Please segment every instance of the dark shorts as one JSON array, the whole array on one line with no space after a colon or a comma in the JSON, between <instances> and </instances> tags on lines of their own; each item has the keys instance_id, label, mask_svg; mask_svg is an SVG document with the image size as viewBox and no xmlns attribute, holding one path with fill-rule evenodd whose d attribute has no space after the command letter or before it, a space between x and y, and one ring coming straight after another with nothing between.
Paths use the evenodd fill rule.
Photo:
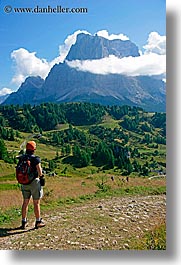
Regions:
<instances>
[{"instance_id":1,"label":"dark shorts","mask_svg":"<svg viewBox=\"0 0 181 265\"><path fill-rule=\"evenodd\" d=\"M38 199L42 198L43 194L43 188L41 187L39 178L37 178L33 180L33 182L27 185L22 185L21 188L24 200L25 199L30 199L32 195L33 200L40 200Z\"/></svg>"}]
</instances>

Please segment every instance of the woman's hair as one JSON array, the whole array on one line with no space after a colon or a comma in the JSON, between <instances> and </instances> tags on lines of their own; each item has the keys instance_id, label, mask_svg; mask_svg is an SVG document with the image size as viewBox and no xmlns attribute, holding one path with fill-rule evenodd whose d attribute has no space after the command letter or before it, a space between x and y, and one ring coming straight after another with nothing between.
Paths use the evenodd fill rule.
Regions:
<instances>
[{"instance_id":1,"label":"woman's hair","mask_svg":"<svg viewBox=\"0 0 181 265\"><path fill-rule=\"evenodd\" d=\"M34 152L34 150L26 150L26 154L32 155Z\"/></svg>"}]
</instances>

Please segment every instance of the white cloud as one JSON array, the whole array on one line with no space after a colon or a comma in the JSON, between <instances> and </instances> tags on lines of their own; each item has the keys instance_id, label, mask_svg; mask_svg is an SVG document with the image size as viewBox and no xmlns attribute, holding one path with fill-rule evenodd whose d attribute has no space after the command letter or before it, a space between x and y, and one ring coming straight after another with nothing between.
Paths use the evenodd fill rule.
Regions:
<instances>
[{"instance_id":1,"label":"white cloud","mask_svg":"<svg viewBox=\"0 0 181 265\"><path fill-rule=\"evenodd\" d=\"M89 34L91 34L84 30L79 30L68 36L65 41L64 44L59 46L59 51L60 55L54 59L50 62L49 62L45 59L38 58L36 55L36 52L30 52L27 50L23 48L17 49L19 50L14 50L11 54L11 58L13 59L14 63L15 74L12 79L12 83L16 84L18 86L29 76L36 76L38 75L42 77L42 78L46 78L51 68L57 63L63 62L65 59L72 45L75 44L76 40L78 34L82 33Z\"/></svg>"},{"instance_id":2,"label":"white cloud","mask_svg":"<svg viewBox=\"0 0 181 265\"><path fill-rule=\"evenodd\" d=\"M11 57L13 60L15 64L15 74L13 78L12 77L12 82L18 85L19 85L24 81L27 76L31 76L35 75L35 76L39 75L43 78L45 78L51 67L49 63L44 59L41 59L36 56L36 52L30 52L27 50L23 48L19 48L21 49L15 50L11 53Z\"/></svg>"},{"instance_id":3,"label":"white cloud","mask_svg":"<svg viewBox=\"0 0 181 265\"><path fill-rule=\"evenodd\" d=\"M82 61L78 60L71 61L67 61L67 63L70 67L75 68L80 71L90 72L96 74L121 74L130 76L149 75L159 75L164 73L165 71L165 56L163 55L159 55L152 53L148 54L145 54L141 56L137 57L125 57L120 59L113 55L108 56L110 57L100 59L98 60L86 60Z\"/></svg>"},{"instance_id":4,"label":"white cloud","mask_svg":"<svg viewBox=\"0 0 181 265\"><path fill-rule=\"evenodd\" d=\"M136 75L155 75L165 73L166 63L165 52L166 54L166 36L161 36L156 32L151 32L148 38L147 44L143 48L145 49L144 53L140 53L140 57L125 57L120 59L114 56L110 56L99 60L74 61L68 62L69 66L77 69L81 71L86 71L94 73L105 74L113 73L129 75L135 76ZM64 44L59 46L59 56L49 62L45 59L38 58L35 52L31 52L23 48L15 50L11 53L11 58L13 59L14 65L15 73L12 79L12 83L17 84L15 85L20 86L27 76L38 75L45 79L54 64L59 63L64 61L72 45L75 44L78 34L82 33L91 35L92 34L84 30L78 30L71 34L65 39ZM129 38L122 34L109 34L107 30L101 30L94 34L111 40L116 39L128 40Z\"/></svg>"},{"instance_id":5,"label":"white cloud","mask_svg":"<svg viewBox=\"0 0 181 265\"><path fill-rule=\"evenodd\" d=\"M146 45L142 47L145 49L145 53L154 53L159 54L161 55L166 54L166 36L161 36L156 32L151 32L149 35L148 40Z\"/></svg>"},{"instance_id":6,"label":"white cloud","mask_svg":"<svg viewBox=\"0 0 181 265\"><path fill-rule=\"evenodd\" d=\"M110 34L110 36L107 30L102 30L100 31L99 31L96 33L97 35L105 38L110 40L119 39L124 40L122 41L127 40L129 40L129 38L125 35L121 33L122 34L116 34L118 35L114 34Z\"/></svg>"},{"instance_id":7,"label":"white cloud","mask_svg":"<svg viewBox=\"0 0 181 265\"><path fill-rule=\"evenodd\" d=\"M3 87L0 91L0 96L4 96L8 94L11 94L13 91L9 88L4 87L4 89Z\"/></svg>"},{"instance_id":8,"label":"white cloud","mask_svg":"<svg viewBox=\"0 0 181 265\"><path fill-rule=\"evenodd\" d=\"M69 62L67 60L67 64L71 67L75 68L80 71L85 71L90 72L96 74L121 74L130 76L149 75L161 75L161 74L165 75L166 71L166 36L161 36L156 32L151 32L148 38L147 45L144 46L145 52L140 54L140 56L136 57L131 57L118 58L112 55L109 56L109 57L97 60L86 60L84 61L76 60ZM103 31L103 35L107 35L106 31Z\"/></svg>"}]
</instances>

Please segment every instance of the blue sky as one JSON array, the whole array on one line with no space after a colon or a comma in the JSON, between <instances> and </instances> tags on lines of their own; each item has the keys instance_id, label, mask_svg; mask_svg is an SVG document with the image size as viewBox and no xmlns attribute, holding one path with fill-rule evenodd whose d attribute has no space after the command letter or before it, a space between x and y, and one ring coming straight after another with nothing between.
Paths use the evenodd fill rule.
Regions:
<instances>
[{"instance_id":1,"label":"blue sky","mask_svg":"<svg viewBox=\"0 0 181 265\"><path fill-rule=\"evenodd\" d=\"M60 46L63 45L66 38L78 30L85 30L92 34L105 29L110 34L124 34L142 50L143 46L147 44L148 37L151 32L156 32L161 36L166 36L166 4L165 0L124 0L117 0L35 0L0 0L0 90L0 95L3 88L8 88L16 91L19 86L17 79L23 72L24 59L27 51L28 58L26 63L30 64L35 61L35 57L41 59L41 63L45 59L44 72L47 65L60 55ZM53 14L17 13L13 12L5 13L4 9L6 6L14 8L19 7L29 7L34 8L38 6L43 7L51 6L53 8L57 6L67 7L71 8L76 7L83 7L87 8L88 12L83 14L69 14L51 13ZM13 52L18 50L19 53ZM36 64L39 63L37 58ZM28 73L28 69L24 76Z\"/></svg>"}]
</instances>

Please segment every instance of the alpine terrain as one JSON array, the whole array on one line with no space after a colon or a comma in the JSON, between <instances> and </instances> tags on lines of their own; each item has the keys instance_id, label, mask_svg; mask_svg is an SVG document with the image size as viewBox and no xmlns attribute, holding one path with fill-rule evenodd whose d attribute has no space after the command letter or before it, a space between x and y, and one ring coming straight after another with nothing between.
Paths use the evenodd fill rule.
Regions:
<instances>
[{"instance_id":1,"label":"alpine terrain","mask_svg":"<svg viewBox=\"0 0 181 265\"><path fill-rule=\"evenodd\" d=\"M45 80L39 77L28 77L20 87L17 92L12 93L2 104L25 104L23 103L37 104L45 102L83 102L99 103L105 105L123 105L138 106L150 111L165 111L166 103L166 90L165 83L161 80L153 76L131 76L120 74L99 74L73 67L72 64L77 61L82 62L102 59L111 56L118 58L122 58L131 56L134 57L140 56L139 51L137 46L129 40L124 41L119 39L109 40L97 35L93 36L82 33L77 36L76 43L71 47L67 56L63 63L56 64L53 66Z\"/></svg>"}]
</instances>

